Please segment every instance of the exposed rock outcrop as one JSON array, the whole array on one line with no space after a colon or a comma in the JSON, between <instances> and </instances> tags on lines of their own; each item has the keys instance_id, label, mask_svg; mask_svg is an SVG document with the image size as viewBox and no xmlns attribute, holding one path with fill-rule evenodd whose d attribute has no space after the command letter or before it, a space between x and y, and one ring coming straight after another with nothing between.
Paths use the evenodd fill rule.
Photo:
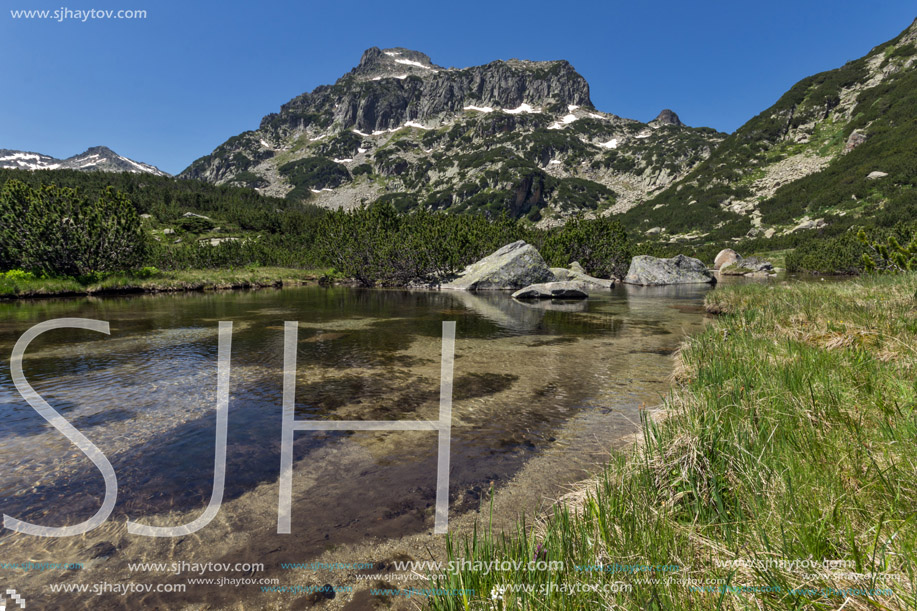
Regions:
<instances>
[{"instance_id":1,"label":"exposed rock outcrop","mask_svg":"<svg viewBox=\"0 0 917 611\"><path fill-rule=\"evenodd\" d=\"M469 266L456 278L450 282L443 284L441 288L445 289L477 291L482 290L516 290L530 285L555 281L555 277L536 248L521 240L502 247L490 255Z\"/></svg>"},{"instance_id":2,"label":"exposed rock outcrop","mask_svg":"<svg viewBox=\"0 0 917 611\"><path fill-rule=\"evenodd\" d=\"M716 279L707 269L703 262L697 259L681 255L666 259L658 258L646 255L641 255L633 258L624 282L630 284L649 286L680 284L715 283Z\"/></svg>"},{"instance_id":3,"label":"exposed rock outcrop","mask_svg":"<svg viewBox=\"0 0 917 611\"><path fill-rule=\"evenodd\" d=\"M654 122L661 125L669 125L682 126L683 124L676 113L669 109L663 109L656 118Z\"/></svg>"},{"instance_id":4,"label":"exposed rock outcrop","mask_svg":"<svg viewBox=\"0 0 917 611\"><path fill-rule=\"evenodd\" d=\"M774 268L771 262L756 257L740 258L736 261L723 265L721 269L719 270L721 274L728 276L765 275L765 276L774 272Z\"/></svg>"},{"instance_id":5,"label":"exposed rock outcrop","mask_svg":"<svg viewBox=\"0 0 917 611\"><path fill-rule=\"evenodd\" d=\"M852 150L858 146L864 143L867 139L867 135L855 129L849 136L846 141L844 151L848 152Z\"/></svg>"},{"instance_id":6,"label":"exposed rock outcrop","mask_svg":"<svg viewBox=\"0 0 917 611\"><path fill-rule=\"evenodd\" d=\"M588 275L578 263L572 263L569 269L563 268L550 268L557 281L568 281L575 282L585 287L589 290L612 289L615 285L614 279L604 279L598 278Z\"/></svg>"},{"instance_id":7,"label":"exposed rock outcrop","mask_svg":"<svg viewBox=\"0 0 917 611\"><path fill-rule=\"evenodd\" d=\"M445 112L460 112L472 97L478 107L517 108L524 104L539 105L554 103L592 107L588 82L566 61L535 62L519 60L497 61L460 70L443 68L434 64L426 54L401 48L381 50L375 47L365 51L358 66L331 86L321 86L309 93L302 94L281 107L280 113L268 115L261 123L261 128L282 125L295 128L311 121L316 113L331 113L331 122L369 133L399 127L407 121L422 121Z\"/></svg>"}]
</instances>

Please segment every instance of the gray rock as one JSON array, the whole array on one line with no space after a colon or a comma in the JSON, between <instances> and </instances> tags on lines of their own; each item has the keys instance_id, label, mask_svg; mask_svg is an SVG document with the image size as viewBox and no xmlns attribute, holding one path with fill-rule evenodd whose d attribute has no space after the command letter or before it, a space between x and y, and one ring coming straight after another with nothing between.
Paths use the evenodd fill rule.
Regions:
<instances>
[{"instance_id":1,"label":"gray rock","mask_svg":"<svg viewBox=\"0 0 917 611\"><path fill-rule=\"evenodd\" d=\"M872 180L874 180L888 176L888 173L880 171L873 171L867 175L867 179Z\"/></svg>"},{"instance_id":2,"label":"gray rock","mask_svg":"<svg viewBox=\"0 0 917 611\"><path fill-rule=\"evenodd\" d=\"M773 267L772 263L757 257L748 257L737 261L733 263L723 265L719 270L721 274L729 276L766 276L773 272Z\"/></svg>"},{"instance_id":3,"label":"gray rock","mask_svg":"<svg viewBox=\"0 0 917 611\"><path fill-rule=\"evenodd\" d=\"M614 279L604 279L593 277L580 270L584 269L577 263L572 263L569 269L561 268L549 268L554 275L556 281L569 281L576 282L583 285L589 290L612 289L615 285Z\"/></svg>"},{"instance_id":4,"label":"gray rock","mask_svg":"<svg viewBox=\"0 0 917 611\"><path fill-rule=\"evenodd\" d=\"M655 122L662 125L667 125L682 126L683 124L676 113L669 109L663 109L656 118Z\"/></svg>"},{"instance_id":5,"label":"gray rock","mask_svg":"<svg viewBox=\"0 0 917 611\"><path fill-rule=\"evenodd\" d=\"M732 249L727 248L720 251L715 257L713 267L715 270L719 270L724 267L735 264L741 264L743 258L737 252Z\"/></svg>"},{"instance_id":6,"label":"gray rock","mask_svg":"<svg viewBox=\"0 0 917 611\"><path fill-rule=\"evenodd\" d=\"M561 281L559 282L550 282L530 285L513 293L512 297L516 299L585 299L589 296L584 287L581 283L570 281Z\"/></svg>"},{"instance_id":7,"label":"gray rock","mask_svg":"<svg viewBox=\"0 0 917 611\"><path fill-rule=\"evenodd\" d=\"M185 218L199 218L208 220L212 220L209 217L202 215L190 212L187 212L182 215Z\"/></svg>"},{"instance_id":8,"label":"gray rock","mask_svg":"<svg viewBox=\"0 0 917 611\"><path fill-rule=\"evenodd\" d=\"M649 286L676 284L715 283L716 279L706 268L700 260L682 255L666 259L662 259L646 255L641 255L633 258L624 283Z\"/></svg>"},{"instance_id":9,"label":"gray rock","mask_svg":"<svg viewBox=\"0 0 917 611\"><path fill-rule=\"evenodd\" d=\"M402 126L408 120L422 122L445 112L461 112L471 98L476 106L514 109L525 103L538 107L555 102L592 107L588 82L566 61L533 62L521 60L494 61L484 66L469 67L462 70L447 70L435 64L423 53L402 48L381 49L373 47L364 52L359 65L334 86L322 86L309 93L305 93L283 105L279 114L269 115L262 120L261 129L270 128L297 129L309 113L332 113L332 122L368 133ZM406 79L386 78L405 74L419 77Z\"/></svg>"},{"instance_id":10,"label":"gray rock","mask_svg":"<svg viewBox=\"0 0 917 611\"><path fill-rule=\"evenodd\" d=\"M797 231L803 230L820 229L828 224L823 219L818 219L812 220L805 217L799 224L790 231L790 233Z\"/></svg>"},{"instance_id":11,"label":"gray rock","mask_svg":"<svg viewBox=\"0 0 917 611\"><path fill-rule=\"evenodd\" d=\"M769 272L774 269L772 263L757 257L749 257L742 260L742 266L756 272Z\"/></svg>"},{"instance_id":12,"label":"gray rock","mask_svg":"<svg viewBox=\"0 0 917 611\"><path fill-rule=\"evenodd\" d=\"M657 226L651 228L646 231L646 235L654 235L661 234L663 230L662 227Z\"/></svg>"},{"instance_id":13,"label":"gray rock","mask_svg":"<svg viewBox=\"0 0 917 611\"><path fill-rule=\"evenodd\" d=\"M849 152L866 141L867 136L861 132L857 131L853 131L848 138L845 145L845 152Z\"/></svg>"},{"instance_id":14,"label":"gray rock","mask_svg":"<svg viewBox=\"0 0 917 611\"><path fill-rule=\"evenodd\" d=\"M490 255L469 266L453 281L443 284L441 288L459 290L508 290L521 288L534 284L554 281L555 277L537 250L532 246L521 240L502 247Z\"/></svg>"}]
</instances>

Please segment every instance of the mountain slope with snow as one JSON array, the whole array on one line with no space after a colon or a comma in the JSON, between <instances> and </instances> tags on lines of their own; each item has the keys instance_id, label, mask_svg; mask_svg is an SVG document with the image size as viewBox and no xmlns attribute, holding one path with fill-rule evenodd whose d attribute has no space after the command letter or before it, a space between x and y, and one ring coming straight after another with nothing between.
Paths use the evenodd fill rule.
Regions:
<instances>
[{"instance_id":1,"label":"mountain slope with snow","mask_svg":"<svg viewBox=\"0 0 917 611\"><path fill-rule=\"evenodd\" d=\"M468 68L445 68L432 62L426 54L399 47L386 49L366 49L358 65L335 82L298 96L263 118L258 129L234 136L180 173L181 177L254 188L265 194L312 201L328 208L349 208L384 198L402 209L444 209L451 212L482 211L553 223L575 214L621 212L665 188L707 157L725 135L711 129L686 127L671 110L647 124L596 110L591 101L588 82L566 61L500 60Z\"/></svg>"},{"instance_id":2,"label":"mountain slope with snow","mask_svg":"<svg viewBox=\"0 0 917 611\"><path fill-rule=\"evenodd\" d=\"M168 176L168 174L149 164L138 162L118 154L105 146L96 146L88 149L82 153L62 160L43 154L31 152L0 149L0 168L31 170L42 170L69 169L87 171L146 173L159 176Z\"/></svg>"}]
</instances>

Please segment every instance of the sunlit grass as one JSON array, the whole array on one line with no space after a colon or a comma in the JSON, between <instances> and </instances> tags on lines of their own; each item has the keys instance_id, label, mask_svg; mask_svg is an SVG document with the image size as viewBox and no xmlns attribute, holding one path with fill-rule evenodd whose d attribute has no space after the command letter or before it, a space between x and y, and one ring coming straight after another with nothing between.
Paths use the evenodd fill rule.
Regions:
<instances>
[{"instance_id":1,"label":"sunlit grass","mask_svg":"<svg viewBox=\"0 0 917 611\"><path fill-rule=\"evenodd\" d=\"M709 293L708 310L721 314L715 324L686 342L677 359L675 388L665 402L664 417L644 419L644 443L616 455L596 484L534 525L519 525L517 533L495 536L484 524L472 537L450 540L450 559L493 560L562 560L564 570L491 573L464 570L437 578L437 587L475 589L475 598L438 596L429 602L437 609L915 609L915 560L917 552L917 275L842 282L735 286ZM837 572L780 566L775 560L849 561L851 568ZM634 573L581 570L599 564L681 567ZM823 595L823 588L890 589L888 595ZM518 586L533 586L533 593L511 592ZM722 566L737 559L745 565Z\"/></svg>"},{"instance_id":2,"label":"sunlit grass","mask_svg":"<svg viewBox=\"0 0 917 611\"><path fill-rule=\"evenodd\" d=\"M315 281L323 272L319 270L307 270L288 268L262 267L244 267L232 269L220 269L157 271L151 274L117 273L90 279L60 278L36 278L21 274L0 274L0 297L36 297L58 295L140 291L146 292L226 289L237 288L255 288L272 286L295 285Z\"/></svg>"}]
</instances>

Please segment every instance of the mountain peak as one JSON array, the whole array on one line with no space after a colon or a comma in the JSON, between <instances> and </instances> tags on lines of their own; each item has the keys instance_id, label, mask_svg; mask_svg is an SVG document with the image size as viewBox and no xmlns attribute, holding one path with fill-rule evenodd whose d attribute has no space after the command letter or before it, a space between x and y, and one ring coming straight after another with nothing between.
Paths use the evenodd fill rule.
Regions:
<instances>
[{"instance_id":1,"label":"mountain peak","mask_svg":"<svg viewBox=\"0 0 917 611\"><path fill-rule=\"evenodd\" d=\"M676 113L669 109L663 109L655 119L650 123L655 123L661 125L667 125L682 126L684 125Z\"/></svg>"},{"instance_id":2,"label":"mountain peak","mask_svg":"<svg viewBox=\"0 0 917 611\"><path fill-rule=\"evenodd\" d=\"M352 70L351 74L364 78L385 77L392 77L403 78L409 75L427 76L444 69L432 62L429 56L421 52L401 47L382 49L378 47L371 47L362 54L360 62L357 67Z\"/></svg>"},{"instance_id":3,"label":"mountain peak","mask_svg":"<svg viewBox=\"0 0 917 611\"><path fill-rule=\"evenodd\" d=\"M118 172L145 173L161 176L169 175L150 164L135 161L117 154L106 146L92 146L82 153L62 160L44 154L22 151L0 149L0 168L31 170L52 170L56 169L91 170Z\"/></svg>"},{"instance_id":4,"label":"mountain peak","mask_svg":"<svg viewBox=\"0 0 917 611\"><path fill-rule=\"evenodd\" d=\"M118 156L116 153L106 146L100 145L88 148L82 155L94 154L110 156Z\"/></svg>"}]
</instances>

